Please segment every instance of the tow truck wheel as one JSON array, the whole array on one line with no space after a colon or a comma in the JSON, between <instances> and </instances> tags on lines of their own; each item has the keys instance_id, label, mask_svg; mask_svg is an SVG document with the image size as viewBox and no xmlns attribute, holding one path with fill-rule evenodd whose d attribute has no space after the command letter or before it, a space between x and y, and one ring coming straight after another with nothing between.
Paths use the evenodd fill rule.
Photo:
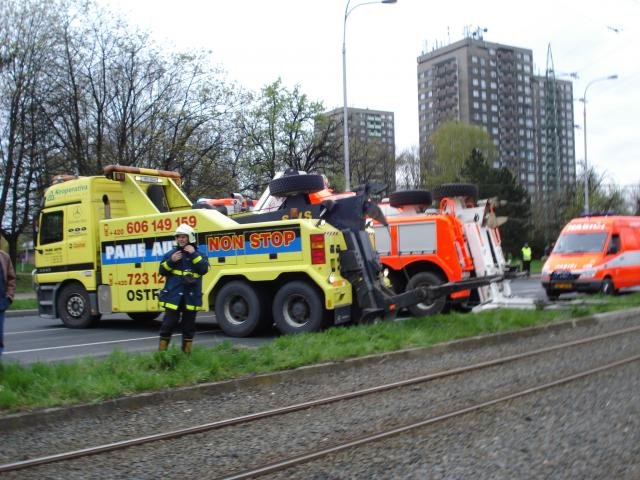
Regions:
<instances>
[{"instance_id":1,"label":"tow truck wheel","mask_svg":"<svg viewBox=\"0 0 640 480\"><path fill-rule=\"evenodd\" d=\"M479 195L479 190L477 185L473 184L455 183L444 184L434 189L433 194L434 198L438 201L446 197L456 197L456 196L477 198Z\"/></svg>"},{"instance_id":2,"label":"tow truck wheel","mask_svg":"<svg viewBox=\"0 0 640 480\"><path fill-rule=\"evenodd\" d=\"M323 303L319 293L315 289L304 282L300 281L292 281L282 286L277 292L273 302L273 316L275 324L279 331L286 334L317 331L322 329L324 325L325 311Z\"/></svg>"},{"instance_id":3,"label":"tow truck wheel","mask_svg":"<svg viewBox=\"0 0 640 480\"><path fill-rule=\"evenodd\" d=\"M432 196L431 192L424 190L408 190L406 191L397 191L390 194L389 201L390 206L395 207L402 207L406 205L430 205L432 202Z\"/></svg>"},{"instance_id":4,"label":"tow truck wheel","mask_svg":"<svg viewBox=\"0 0 640 480\"><path fill-rule=\"evenodd\" d=\"M442 296L430 303L423 302L409 307L409 310L413 316L418 317L437 314L443 311L448 297ZM421 272L412 276L407 285L406 290L408 291L421 286L433 286L443 284L442 280L436 275L430 272Z\"/></svg>"},{"instance_id":5,"label":"tow truck wheel","mask_svg":"<svg viewBox=\"0 0 640 480\"><path fill-rule=\"evenodd\" d=\"M220 327L227 335L235 337L245 337L251 335L260 325L260 308L261 304L259 296L254 288L246 283L241 281L232 281L221 288L216 295L215 300L215 311L217 323Z\"/></svg>"},{"instance_id":6,"label":"tow truck wheel","mask_svg":"<svg viewBox=\"0 0 640 480\"><path fill-rule=\"evenodd\" d=\"M58 296L57 303L57 309L60 317L64 325L69 328L88 328L93 326L100 320L100 315L92 315L90 305L89 295L83 286L79 284L69 284L64 287Z\"/></svg>"},{"instance_id":7,"label":"tow truck wheel","mask_svg":"<svg viewBox=\"0 0 640 480\"><path fill-rule=\"evenodd\" d=\"M269 184L269 188L271 195L284 197L299 194L307 194L317 192L324 189L324 180L321 175L313 174L303 174L301 175L295 175L283 176L272 180Z\"/></svg>"}]
</instances>

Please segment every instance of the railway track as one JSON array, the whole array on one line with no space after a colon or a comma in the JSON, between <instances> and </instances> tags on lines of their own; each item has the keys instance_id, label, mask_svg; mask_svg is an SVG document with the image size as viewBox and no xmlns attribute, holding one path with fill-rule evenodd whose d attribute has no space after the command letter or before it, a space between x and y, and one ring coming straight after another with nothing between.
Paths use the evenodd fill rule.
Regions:
<instances>
[{"instance_id":1,"label":"railway track","mask_svg":"<svg viewBox=\"0 0 640 480\"><path fill-rule=\"evenodd\" d=\"M399 390L412 388L439 381L451 380L464 375L475 375L484 370L493 369L515 363L551 355L565 354L573 349L590 346L597 343L625 339L640 332L640 327L634 326L599 335L536 349L527 352L506 356L408 379L322 398L222 420L101 445L8 463L0 465L0 473L19 471L23 473L31 469L45 471L46 465L80 461L84 458L110 454L116 451L177 439L190 435L201 434L233 427L242 428L253 423L264 422L298 412L307 412L320 408ZM467 405L430 414L426 411L421 418L399 423L387 428L376 428L360 435L353 435L351 430L328 446L310 449L275 459L271 457L258 461L258 466L244 469L239 465L219 473L222 478L237 479L254 477L269 474L348 449L420 428L458 416L465 415L508 401L604 372L640 360L640 353L636 352L600 364L562 375L552 379L525 386L488 399L479 400Z\"/></svg>"}]
</instances>

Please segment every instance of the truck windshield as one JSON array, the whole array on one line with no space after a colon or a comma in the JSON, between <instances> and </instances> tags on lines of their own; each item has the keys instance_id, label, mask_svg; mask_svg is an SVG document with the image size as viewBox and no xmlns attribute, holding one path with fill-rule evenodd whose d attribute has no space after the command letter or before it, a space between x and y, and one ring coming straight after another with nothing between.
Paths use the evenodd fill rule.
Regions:
<instances>
[{"instance_id":1,"label":"truck windshield","mask_svg":"<svg viewBox=\"0 0 640 480\"><path fill-rule=\"evenodd\" d=\"M562 234L558 239L552 253L594 253L603 251L605 242L607 237L607 232L595 232L591 233L571 234Z\"/></svg>"}]
</instances>

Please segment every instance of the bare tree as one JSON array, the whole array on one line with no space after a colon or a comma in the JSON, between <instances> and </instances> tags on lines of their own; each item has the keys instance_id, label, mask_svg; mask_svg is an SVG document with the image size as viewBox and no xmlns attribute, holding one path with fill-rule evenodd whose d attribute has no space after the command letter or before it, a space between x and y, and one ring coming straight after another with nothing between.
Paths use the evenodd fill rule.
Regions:
<instances>
[{"instance_id":1,"label":"bare tree","mask_svg":"<svg viewBox=\"0 0 640 480\"><path fill-rule=\"evenodd\" d=\"M255 192L260 192L278 171L288 168L310 172L322 172L325 166L334 162L336 149L331 136L332 129L331 122L320 114L324 109L322 103L310 101L297 86L290 90L278 79L251 98L251 103L238 118L238 127L242 135L246 140L242 163L246 176L244 183L246 188Z\"/></svg>"},{"instance_id":2,"label":"bare tree","mask_svg":"<svg viewBox=\"0 0 640 480\"><path fill-rule=\"evenodd\" d=\"M396 169L394 153L390 151L388 145L378 142L370 140L361 140L357 138L350 139L351 176L352 178L351 183L355 186L370 184L384 197L395 190L395 183Z\"/></svg>"},{"instance_id":3,"label":"bare tree","mask_svg":"<svg viewBox=\"0 0 640 480\"><path fill-rule=\"evenodd\" d=\"M9 253L14 263L17 257L19 236L24 232L31 231L33 210L38 203L35 198L42 183L42 175L47 159L55 156L50 136L46 130L39 101L44 88L44 72L49 62L52 43L51 28L58 20L56 4L43 1L35 1L24 3L17 1L6 1L0 5L0 42L3 61L0 70L0 172L2 179L0 194L0 232L9 244Z\"/></svg>"},{"instance_id":4,"label":"bare tree","mask_svg":"<svg viewBox=\"0 0 640 480\"><path fill-rule=\"evenodd\" d=\"M423 174L426 173L426 168L421 162L418 146L414 146L409 149L404 150L396 159L397 180L397 188L400 190L408 190L424 188L426 182Z\"/></svg>"}]
</instances>

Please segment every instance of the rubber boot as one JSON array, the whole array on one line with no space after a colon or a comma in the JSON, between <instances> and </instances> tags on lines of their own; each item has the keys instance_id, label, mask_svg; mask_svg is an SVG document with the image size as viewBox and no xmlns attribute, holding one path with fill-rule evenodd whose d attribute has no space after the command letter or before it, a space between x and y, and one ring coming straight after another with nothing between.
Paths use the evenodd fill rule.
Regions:
<instances>
[{"instance_id":1,"label":"rubber boot","mask_svg":"<svg viewBox=\"0 0 640 480\"><path fill-rule=\"evenodd\" d=\"M182 352L188 355L190 355L192 351L192 347L193 339L183 339L182 342Z\"/></svg>"},{"instance_id":2,"label":"rubber boot","mask_svg":"<svg viewBox=\"0 0 640 480\"><path fill-rule=\"evenodd\" d=\"M172 337L160 337L158 350L161 351L167 351L171 338Z\"/></svg>"}]
</instances>

